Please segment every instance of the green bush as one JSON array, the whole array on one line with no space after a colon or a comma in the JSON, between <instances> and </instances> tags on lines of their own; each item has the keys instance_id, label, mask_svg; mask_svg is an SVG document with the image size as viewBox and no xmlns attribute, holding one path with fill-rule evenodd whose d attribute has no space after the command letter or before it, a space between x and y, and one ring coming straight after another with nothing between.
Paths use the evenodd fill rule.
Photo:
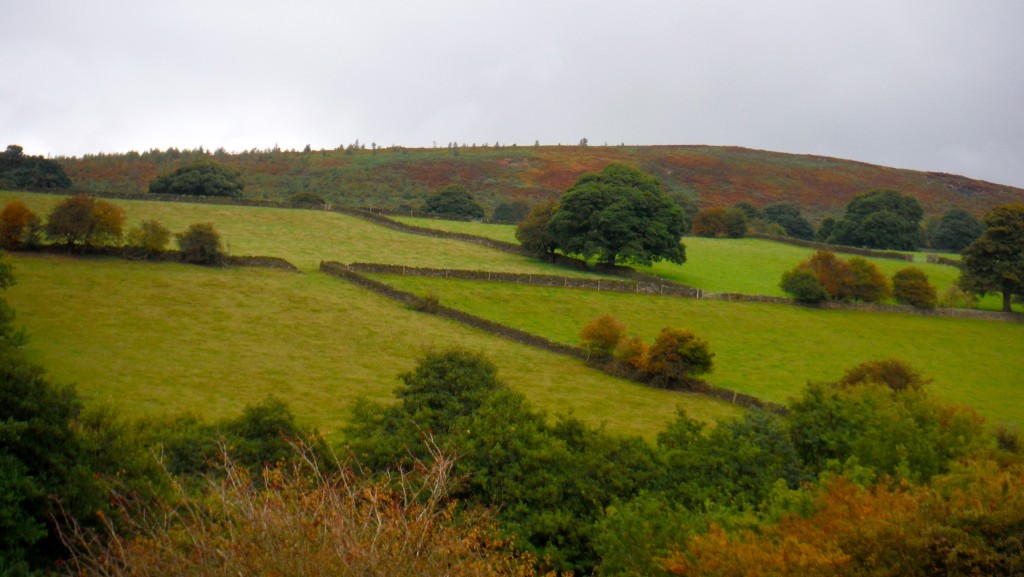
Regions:
<instances>
[{"instance_id":1,"label":"green bush","mask_svg":"<svg viewBox=\"0 0 1024 577\"><path fill-rule=\"evenodd\" d=\"M220 265L223 261L225 255L222 246L219 234L212 223L197 223L191 225L185 232L175 235L184 262L188 263L206 265Z\"/></svg>"},{"instance_id":2,"label":"green bush","mask_svg":"<svg viewBox=\"0 0 1024 577\"><path fill-rule=\"evenodd\" d=\"M811 270L799 268L783 272L780 288L798 302L809 304L815 304L820 303L828 299L828 294L815 275Z\"/></svg>"}]
</instances>

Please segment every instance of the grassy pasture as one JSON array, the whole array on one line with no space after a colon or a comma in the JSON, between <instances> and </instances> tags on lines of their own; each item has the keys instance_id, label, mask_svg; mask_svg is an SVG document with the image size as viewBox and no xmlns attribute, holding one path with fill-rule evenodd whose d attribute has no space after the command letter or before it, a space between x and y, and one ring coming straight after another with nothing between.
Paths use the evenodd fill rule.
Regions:
<instances>
[{"instance_id":1,"label":"grassy pasture","mask_svg":"<svg viewBox=\"0 0 1024 577\"><path fill-rule=\"evenodd\" d=\"M554 266L532 258L502 252L463 242L412 235L388 229L354 217L322 211L175 203L154 201L116 200L112 201L125 210L129 228L142 220L155 218L173 231L180 232L195 222L213 222L232 254L273 256L285 258L304 271L317 270L321 259L348 263L359 261L416 266L575 276L587 273ZM20 200L43 218L64 197L45 194L0 192L0 206L14 199Z\"/></svg>"},{"instance_id":2,"label":"grassy pasture","mask_svg":"<svg viewBox=\"0 0 1024 577\"><path fill-rule=\"evenodd\" d=\"M575 344L581 327L605 312L625 322L629 330L650 342L666 324L691 329L709 340L716 357L716 369L709 379L712 383L779 402L796 395L808 381L837 380L845 369L865 361L896 357L908 361L934 380L930 389L941 398L973 406L993 422L1006 421L1024 425L1024 338L1024 326L1019 324L961 319L935 318L904 314L880 314L857 311L822 311L792 306L710 301L490 283L392 276L377 277L402 289L416 292L435 291L442 303L568 344Z\"/></svg>"},{"instance_id":3,"label":"grassy pasture","mask_svg":"<svg viewBox=\"0 0 1024 577\"><path fill-rule=\"evenodd\" d=\"M31 336L29 355L59 381L76 383L87 403L108 402L127 414L136 417L188 410L211 418L237 414L243 406L272 394L289 402L301 420L335 435L348 417L350 404L359 394L380 401L390 400L400 372L411 369L424 350L434 347L460 346L482 351L498 365L500 376L548 413L569 411L593 424L606 423L610 431L651 436L673 418L678 405L696 418L710 420L737 414L736 408L700 397L659 391L609 377L574 360L521 346L448 321L406 309L382 297L321 273L297 274L261 269L212 269L168 263L138 263L116 260L13 254L18 284L7 295Z\"/></svg>"},{"instance_id":4,"label":"grassy pasture","mask_svg":"<svg viewBox=\"0 0 1024 577\"><path fill-rule=\"evenodd\" d=\"M718 239L686 236L683 241L687 249L687 263L680 265L661 261L650 267L635 267L639 270L707 291L756 295L785 296L779 287L782 274L813 254L816 250L762 239ZM395 219L416 226L470 234L516 243L514 235L515 226L507 225L402 217ZM888 259L867 259L877 265L889 279L899 270L908 266L914 266L922 269L940 294L955 284L960 272L954 267L924 262L924 253L912 253L916 260L912 263ZM1001 310L1001 296L989 295L980 301L979 308L990 310ZM841 258L848 259L851 255L838 254ZM1024 307L1016 305L1015 310L1024 311ZM959 255L943 255L954 259Z\"/></svg>"}]
</instances>

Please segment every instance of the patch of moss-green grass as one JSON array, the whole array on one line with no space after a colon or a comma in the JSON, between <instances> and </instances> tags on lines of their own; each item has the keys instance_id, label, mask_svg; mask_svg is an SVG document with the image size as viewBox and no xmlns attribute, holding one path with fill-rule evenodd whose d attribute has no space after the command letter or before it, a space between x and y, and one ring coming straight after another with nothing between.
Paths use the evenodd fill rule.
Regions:
<instances>
[{"instance_id":1,"label":"patch of moss-green grass","mask_svg":"<svg viewBox=\"0 0 1024 577\"><path fill-rule=\"evenodd\" d=\"M113 200L127 213L127 228L147 219L156 219L173 231L179 233L195 222L213 222L230 254L248 256L255 255L281 257L305 271L316 270L322 260L344 262L371 262L412 266L575 276L588 276L587 272L554 266L541 260L491 249L470 243L403 233L354 217L325 211L129 200ZM0 205L16 199L23 202L44 218L63 197L58 195L0 192Z\"/></svg>"},{"instance_id":2,"label":"patch of moss-green grass","mask_svg":"<svg viewBox=\"0 0 1024 577\"><path fill-rule=\"evenodd\" d=\"M187 410L211 418L236 415L244 406L273 394L289 403L303 423L316 426L336 439L357 396L385 402L392 400L398 374L412 369L423 352L432 348L463 347L484 352L499 368L499 376L549 414L569 412L591 424L605 423L610 431L651 437L673 418L678 405L694 417L707 422L739 414L735 407L701 397L657 390L607 376L577 360L519 345L447 320L416 312L340 279L318 273L302 274L251 268L215 269L171 263L138 263L112 259L18 254L11 256L18 282L7 295L31 337L27 353L59 382L75 383L87 403L108 402L133 418Z\"/></svg>"},{"instance_id":3,"label":"patch of moss-green grass","mask_svg":"<svg viewBox=\"0 0 1024 577\"><path fill-rule=\"evenodd\" d=\"M656 263L651 267L635 267L641 271L711 292L777 296L785 296L779 285L783 273L810 257L816 250L808 248L760 239L717 239L687 236L684 240L687 250L687 262L681 265L665 262ZM923 270L940 295L954 285L959 275L959 270L952 266L919 262L912 263L890 259L867 258L879 267L889 279L899 270L912 265ZM990 295L980 301L979 308L998 311L1002 300L996 295ZM853 255L838 253L839 258L848 259Z\"/></svg>"},{"instance_id":4,"label":"patch of moss-green grass","mask_svg":"<svg viewBox=\"0 0 1024 577\"><path fill-rule=\"evenodd\" d=\"M567 344L576 344L582 327L602 314L611 314L627 325L627 329L651 343L659 330L666 326L688 328L710 341L716 367L708 382L780 403L798 394L807 382L837 380L846 369L862 362L896 357L907 361L934 381L928 388L941 399L973 406L993 422L1007 421L1024 425L1024 392L1019 383L1024 371L1024 342L1021 323L930 317L909 314L822 310L794 306L714 301L516 285L380 275L376 277L406 291L437 293L441 303Z\"/></svg>"}]
</instances>

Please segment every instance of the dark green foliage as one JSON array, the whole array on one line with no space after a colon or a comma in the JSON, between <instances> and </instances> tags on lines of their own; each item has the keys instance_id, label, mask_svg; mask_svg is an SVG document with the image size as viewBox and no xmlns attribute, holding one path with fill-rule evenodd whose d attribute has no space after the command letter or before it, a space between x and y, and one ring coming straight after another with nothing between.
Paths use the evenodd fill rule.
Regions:
<instances>
[{"instance_id":1,"label":"dark green foliage","mask_svg":"<svg viewBox=\"0 0 1024 577\"><path fill-rule=\"evenodd\" d=\"M530 211L529 205L525 202L521 200L517 200L510 202L503 202L496 206L492 215L492 221L507 223L519 223L525 218Z\"/></svg>"},{"instance_id":2,"label":"dark green foliage","mask_svg":"<svg viewBox=\"0 0 1024 577\"><path fill-rule=\"evenodd\" d=\"M872 474L896 476L917 482L924 481L948 469L952 460L967 453L988 442L984 435L983 420L970 409L940 403L929 398L923 389L912 385L896 390L889 384L877 383L869 376L854 383L841 385L811 384L797 401L790 406L789 427L799 454L813 471L840 470L860 467Z\"/></svg>"},{"instance_id":3,"label":"dark green foliage","mask_svg":"<svg viewBox=\"0 0 1024 577\"><path fill-rule=\"evenodd\" d=\"M742 509L756 507L772 493L776 484L781 481L791 489L807 478L805 469L782 419L769 413L755 410L747 413L741 420L720 424L708 434L701 434L701 426L682 413L658 438L659 455L663 462L662 490L675 502L690 508L701 508L710 505Z\"/></svg>"},{"instance_id":4,"label":"dark green foliage","mask_svg":"<svg viewBox=\"0 0 1024 577\"><path fill-rule=\"evenodd\" d=\"M796 268L783 273L780 288L798 302L809 304L816 304L827 300L829 295L819 281L813 271L803 268Z\"/></svg>"},{"instance_id":5,"label":"dark green foliage","mask_svg":"<svg viewBox=\"0 0 1024 577\"><path fill-rule=\"evenodd\" d=\"M666 327L657 336L654 343L649 350L648 362L646 370L651 384L658 387L674 389L694 388L703 382L698 377L712 371L714 354L710 350L709 343L688 330Z\"/></svg>"},{"instance_id":6,"label":"dark green foliage","mask_svg":"<svg viewBox=\"0 0 1024 577\"><path fill-rule=\"evenodd\" d=\"M981 236L963 251L962 275L959 283L963 289L979 293L1001 292L1003 296L1003 310L1007 312L1011 311L1012 295L1024 295L1024 204L1012 204L998 207L985 216L986 231Z\"/></svg>"},{"instance_id":7,"label":"dark green foliage","mask_svg":"<svg viewBox=\"0 0 1024 577\"><path fill-rule=\"evenodd\" d=\"M81 444L72 427L81 410L80 402L73 388L51 384L39 368L30 365L11 351L0 351L0 482L3 489L0 501L0 569L10 569L23 561L32 567L41 567L58 558L63 550L51 520L64 512L84 520L92 519L94 512L103 508L103 490L85 461Z\"/></svg>"},{"instance_id":8,"label":"dark green foliage","mask_svg":"<svg viewBox=\"0 0 1024 577\"><path fill-rule=\"evenodd\" d=\"M944 214L932 234L930 240L932 248L959 252L976 240L984 233L985 227L967 211L960 209L953 209Z\"/></svg>"},{"instance_id":9,"label":"dark green foliage","mask_svg":"<svg viewBox=\"0 0 1024 577\"><path fill-rule=\"evenodd\" d=\"M764 217L769 223L773 223L782 226L788 236L799 239L810 240L814 238L814 230L811 224L802 216L799 208L795 205L791 203L778 203L765 206L763 210Z\"/></svg>"},{"instance_id":10,"label":"dark green foliage","mask_svg":"<svg viewBox=\"0 0 1024 577\"><path fill-rule=\"evenodd\" d=\"M149 183L149 193L196 196L217 196L238 198L242 196L244 186L241 176L238 171L206 159L200 159L169 174L160 175Z\"/></svg>"},{"instance_id":11,"label":"dark green foliage","mask_svg":"<svg viewBox=\"0 0 1024 577\"><path fill-rule=\"evenodd\" d=\"M754 221L762 218L763 216L761 211L751 203L746 201L742 201L734 205L734 207L742 212L748 222Z\"/></svg>"},{"instance_id":12,"label":"dark green foliage","mask_svg":"<svg viewBox=\"0 0 1024 577\"><path fill-rule=\"evenodd\" d=\"M302 207L317 208L321 208L327 205L327 200L322 196L318 194L310 192L298 192L288 197L286 201L287 202L292 205Z\"/></svg>"},{"instance_id":13,"label":"dark green foliage","mask_svg":"<svg viewBox=\"0 0 1024 577\"><path fill-rule=\"evenodd\" d=\"M192 225L184 232L176 235L177 243L182 254L183 261L187 263L206 265L219 265L223 261L224 253L220 238L212 223L197 223Z\"/></svg>"},{"instance_id":14,"label":"dark green foliage","mask_svg":"<svg viewBox=\"0 0 1024 577\"><path fill-rule=\"evenodd\" d=\"M503 529L523 547L539 556L546 567L588 574L596 562L591 541L595 523L606 506L617 499L629 499L654 477L654 456L642 440L609 435L566 417L550 426L543 415L530 408L524 398L496 379L494 366L478 353L455 350L427 354L414 371L401 376L403 384L396 392L400 402L386 407L363 402L357 406L345 437L351 450L362 462L377 468L412 464L415 459L429 460L428 443L459 457L455 472L466 479L457 496L465 502L496 508Z\"/></svg>"},{"instance_id":15,"label":"dark green foliage","mask_svg":"<svg viewBox=\"0 0 1024 577\"><path fill-rule=\"evenodd\" d=\"M602 263L613 265L619 261L647 265L664 259L677 264L685 262L685 248L680 241L685 225L682 210L665 196L658 181L651 176L629 166L610 164L599 173L583 174L562 197L558 208L549 222L549 229L561 249L569 254L580 255L587 259L595 257Z\"/></svg>"},{"instance_id":16,"label":"dark green foliage","mask_svg":"<svg viewBox=\"0 0 1024 577\"><path fill-rule=\"evenodd\" d=\"M476 201L466 187L458 184L450 184L427 198L423 209L425 213L443 216L468 219L482 219L485 214L483 209Z\"/></svg>"},{"instance_id":17,"label":"dark green foliage","mask_svg":"<svg viewBox=\"0 0 1024 577\"><path fill-rule=\"evenodd\" d=\"M81 194L63 200L53 208L47 219L45 230L47 238L52 242L63 243L70 247L74 245L94 246L119 243L122 237L125 218L124 212L113 203Z\"/></svg>"},{"instance_id":18,"label":"dark green foliage","mask_svg":"<svg viewBox=\"0 0 1024 577\"><path fill-rule=\"evenodd\" d=\"M540 256L552 255L559 245L548 225L552 217L558 209L558 203L554 200L549 200L536 205L516 227L516 237L523 247Z\"/></svg>"},{"instance_id":19,"label":"dark green foliage","mask_svg":"<svg viewBox=\"0 0 1024 577\"><path fill-rule=\"evenodd\" d=\"M834 231L837 221L831 217L827 217L823 219L815 233L815 240L821 242L828 242L829 239Z\"/></svg>"},{"instance_id":20,"label":"dark green foliage","mask_svg":"<svg viewBox=\"0 0 1024 577\"><path fill-rule=\"evenodd\" d=\"M894 190L874 190L856 196L848 205L844 216L835 226L828 238L829 243L880 249L913 250L921 244L921 236L920 223L923 216L923 210L915 197L903 195Z\"/></svg>"},{"instance_id":21,"label":"dark green foliage","mask_svg":"<svg viewBox=\"0 0 1024 577\"><path fill-rule=\"evenodd\" d=\"M22 147L14 144L7 146L6 150L0 154L0 188L42 188L46 189L65 188L70 188L72 183L61 165L54 161L38 156L25 156Z\"/></svg>"},{"instance_id":22,"label":"dark green foliage","mask_svg":"<svg viewBox=\"0 0 1024 577\"><path fill-rule=\"evenodd\" d=\"M893 295L898 302L911 305L917 308L926 309L934 308L938 301L935 288L929 282L926 274L920 269L916 267L907 267L895 273L892 281L893 289Z\"/></svg>"},{"instance_id":23,"label":"dark green foliage","mask_svg":"<svg viewBox=\"0 0 1024 577\"><path fill-rule=\"evenodd\" d=\"M741 210L734 208L713 207L702 210L695 215L693 220L692 233L698 236L709 237L742 238L747 234L747 219Z\"/></svg>"}]
</instances>

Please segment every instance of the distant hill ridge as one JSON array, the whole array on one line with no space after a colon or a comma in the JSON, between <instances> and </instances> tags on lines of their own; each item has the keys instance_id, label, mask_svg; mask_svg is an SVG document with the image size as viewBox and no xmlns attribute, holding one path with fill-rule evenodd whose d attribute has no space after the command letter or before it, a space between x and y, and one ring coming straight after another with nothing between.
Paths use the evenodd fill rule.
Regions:
<instances>
[{"instance_id":1,"label":"distant hill ridge","mask_svg":"<svg viewBox=\"0 0 1024 577\"><path fill-rule=\"evenodd\" d=\"M779 202L796 202L812 220L839 214L856 194L875 188L891 188L918 197L928 215L938 215L953 208L962 208L980 217L993 207L1012 202L1024 202L1024 189L948 174L891 168L850 160L718 146L680 145L638 146L489 146L412 149L398 147L370 149L356 148L310 151L255 150L233 153L173 149L140 153L86 155L82 158L59 158L78 190L124 192L146 192L149 181L158 175L205 156L242 171L246 197L279 200L301 191L314 192L339 205L390 208L419 208L428 192L455 181L466 185L490 212L499 203L515 199L536 200L559 195L584 172L596 171L613 162L633 165L658 177L671 194L684 194L699 201L702 206L729 206L744 200L759 206Z\"/></svg>"}]
</instances>

